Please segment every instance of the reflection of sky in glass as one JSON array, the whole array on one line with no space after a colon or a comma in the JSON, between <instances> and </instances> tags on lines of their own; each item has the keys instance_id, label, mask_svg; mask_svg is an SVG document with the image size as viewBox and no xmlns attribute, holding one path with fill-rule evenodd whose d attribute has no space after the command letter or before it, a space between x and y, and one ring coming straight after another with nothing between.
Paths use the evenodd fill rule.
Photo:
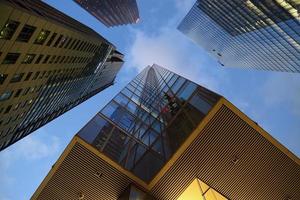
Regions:
<instances>
[{"instance_id":1,"label":"reflection of sky in glass","mask_svg":"<svg viewBox=\"0 0 300 200\"><path fill-rule=\"evenodd\" d=\"M299 44L300 40L300 28L298 19L295 19L277 4L276 9L266 10L262 10L261 4L268 4L262 8L274 7L273 3L269 5L267 0L260 2L248 1L244 2L224 1L218 1L218 4L208 0L198 0L179 26L178 29L204 48L211 54L219 60L220 64L235 67L251 67L256 69L282 71L296 72L300 72L300 48ZM230 9L230 13L225 11ZM209 4L211 7L205 5ZM276 11L278 13L271 13Z\"/></svg>"}]
</instances>

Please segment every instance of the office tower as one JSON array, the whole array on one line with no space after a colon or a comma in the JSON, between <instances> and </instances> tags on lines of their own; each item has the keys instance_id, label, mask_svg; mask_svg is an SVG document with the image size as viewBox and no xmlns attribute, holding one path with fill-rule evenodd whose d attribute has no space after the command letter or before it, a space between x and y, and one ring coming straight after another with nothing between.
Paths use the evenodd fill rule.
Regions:
<instances>
[{"instance_id":1,"label":"office tower","mask_svg":"<svg viewBox=\"0 0 300 200\"><path fill-rule=\"evenodd\" d=\"M214 200L237 199L241 200L258 199L300 199L300 160L244 114L223 97L157 65L146 68L118 94L94 117L74 137L31 198L34 199L93 199L144 200L149 199L172 200L197 200L201 199Z\"/></svg>"},{"instance_id":2,"label":"office tower","mask_svg":"<svg viewBox=\"0 0 300 200\"><path fill-rule=\"evenodd\" d=\"M123 55L116 50L114 46L93 30L39 0L0 0L0 7L0 127L0 150L4 149L65 112L113 84L116 75L122 64Z\"/></svg>"},{"instance_id":3,"label":"office tower","mask_svg":"<svg viewBox=\"0 0 300 200\"><path fill-rule=\"evenodd\" d=\"M178 29L196 43L203 47L206 51L217 59L222 66L238 67L245 68L253 68L261 70L269 70L287 72L300 72L300 46L299 1L295 0L224 0L217 1L210 0L197 0L193 7L185 17L178 27Z\"/></svg>"},{"instance_id":4,"label":"office tower","mask_svg":"<svg viewBox=\"0 0 300 200\"><path fill-rule=\"evenodd\" d=\"M133 24L137 23L139 20L139 13L137 4L136 0L73 0L88 12L100 21L107 27L117 26L120 25Z\"/></svg>"}]
</instances>

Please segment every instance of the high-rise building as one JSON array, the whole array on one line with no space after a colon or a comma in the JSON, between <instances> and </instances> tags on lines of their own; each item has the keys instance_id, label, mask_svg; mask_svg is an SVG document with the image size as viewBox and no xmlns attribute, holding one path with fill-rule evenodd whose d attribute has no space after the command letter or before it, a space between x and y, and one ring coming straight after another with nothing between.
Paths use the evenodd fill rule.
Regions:
<instances>
[{"instance_id":1,"label":"high-rise building","mask_svg":"<svg viewBox=\"0 0 300 200\"><path fill-rule=\"evenodd\" d=\"M157 65L146 68L118 94L85 126L75 136L59 158L32 197L33 200L66 199L144 200L150 199L173 200L177 199L184 200L215 200L236 199L240 200L259 199L300 199L300 160L287 149L223 97Z\"/></svg>"},{"instance_id":2,"label":"high-rise building","mask_svg":"<svg viewBox=\"0 0 300 200\"><path fill-rule=\"evenodd\" d=\"M249 68L287 72L300 72L300 26L299 19L300 3L296 0L223 0L217 1L213 0L197 0L193 7L185 17L178 27L179 30L205 49L210 54L216 58L222 66Z\"/></svg>"},{"instance_id":3,"label":"high-rise building","mask_svg":"<svg viewBox=\"0 0 300 200\"><path fill-rule=\"evenodd\" d=\"M74 1L96 18L104 24L105 26L110 27L120 25L133 24L138 22L139 20L139 13L137 4L136 0L74 0Z\"/></svg>"},{"instance_id":4,"label":"high-rise building","mask_svg":"<svg viewBox=\"0 0 300 200\"><path fill-rule=\"evenodd\" d=\"M123 55L116 50L114 46L94 31L81 23L38 0L0 0L0 7L0 151L24 137L43 125L94 95L113 84L116 75L122 64Z\"/></svg>"}]
</instances>

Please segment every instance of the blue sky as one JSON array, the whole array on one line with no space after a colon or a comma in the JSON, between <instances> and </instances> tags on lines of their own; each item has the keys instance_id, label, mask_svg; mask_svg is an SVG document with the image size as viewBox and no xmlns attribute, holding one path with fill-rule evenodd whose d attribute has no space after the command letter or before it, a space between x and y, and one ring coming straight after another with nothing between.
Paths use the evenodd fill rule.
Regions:
<instances>
[{"instance_id":1,"label":"blue sky","mask_svg":"<svg viewBox=\"0 0 300 200\"><path fill-rule=\"evenodd\" d=\"M286 147L299 157L300 153L300 74L269 72L222 67L201 48L179 32L176 28L196 0L138 0L138 4L141 18L139 24L112 28L107 28L77 5L72 0L46 0L45 2L64 12L83 23L91 27L118 47L118 50L125 54L125 63L117 78L115 85L107 89L51 122L17 143L6 149L0 153L0 200L17 200L29 199L71 139L78 131L90 119L119 91L146 66L156 63L196 82L224 96L255 121Z\"/></svg>"}]
</instances>

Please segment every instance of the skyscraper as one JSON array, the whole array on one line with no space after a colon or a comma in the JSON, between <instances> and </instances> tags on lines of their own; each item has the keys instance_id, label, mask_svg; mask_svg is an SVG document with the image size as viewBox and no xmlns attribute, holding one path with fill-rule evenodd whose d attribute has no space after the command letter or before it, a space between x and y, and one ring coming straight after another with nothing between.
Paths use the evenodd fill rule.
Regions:
<instances>
[{"instance_id":1,"label":"skyscraper","mask_svg":"<svg viewBox=\"0 0 300 200\"><path fill-rule=\"evenodd\" d=\"M138 22L139 20L139 13L137 4L136 0L73 0L77 3L84 9L99 20L100 21L106 26L109 27L120 25L133 24Z\"/></svg>"},{"instance_id":2,"label":"skyscraper","mask_svg":"<svg viewBox=\"0 0 300 200\"><path fill-rule=\"evenodd\" d=\"M300 160L223 97L157 65L153 65L146 68L118 94L85 126L74 137L34 194L31 199L103 199L108 200L112 199L125 200L133 199L192 200L200 199L213 200L237 199L241 200L258 199L300 199Z\"/></svg>"},{"instance_id":3,"label":"skyscraper","mask_svg":"<svg viewBox=\"0 0 300 200\"><path fill-rule=\"evenodd\" d=\"M94 31L86 26L53 8L38 0L1 0L0 5L0 124L0 150L12 144L92 96L113 84L115 77L123 62L123 55L116 50L114 46Z\"/></svg>"},{"instance_id":4,"label":"skyscraper","mask_svg":"<svg viewBox=\"0 0 300 200\"><path fill-rule=\"evenodd\" d=\"M192 8L183 20L178 27L179 30L205 49L210 54L216 58L222 65L234 67L250 68L287 72L300 72L300 46L299 1L295 0L284 0L280 1L274 0L222 0L218 1L210 0L197 0Z\"/></svg>"}]
</instances>

